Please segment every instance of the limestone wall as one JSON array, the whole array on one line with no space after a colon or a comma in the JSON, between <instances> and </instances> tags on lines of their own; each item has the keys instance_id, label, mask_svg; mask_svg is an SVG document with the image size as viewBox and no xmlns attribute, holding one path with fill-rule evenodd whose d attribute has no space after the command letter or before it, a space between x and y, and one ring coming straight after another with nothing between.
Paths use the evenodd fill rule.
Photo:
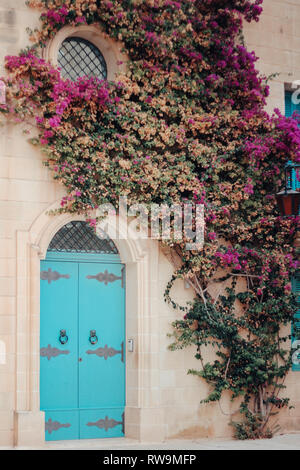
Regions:
<instances>
[{"instance_id":1,"label":"limestone wall","mask_svg":"<svg viewBox=\"0 0 300 470\"><path fill-rule=\"evenodd\" d=\"M17 435L16 426L18 422L14 417L14 410L27 412L38 406L39 372L38 357L33 365L29 375L25 363L33 348L38 348L36 326L31 326L32 304L37 314L39 301L38 290L32 289L33 303L24 304L29 301L24 291L30 271L22 257L17 255L18 238L29 231L35 222L63 193L63 189L52 181L52 177L42 163L43 154L27 142L20 126L10 125L0 128L0 339L6 346L6 364L0 364L0 445L12 445ZM173 352L166 350L170 340L166 335L171 331L170 324L179 315L163 302L164 289L172 274L172 266L161 251L158 256L157 272L151 275L149 282L158 286L157 298L151 299L153 316L138 318L137 351L128 374L136 377L136 384L127 395L128 404L134 409L142 402L148 431L142 435L147 439L172 436L203 437L229 436L232 431L227 425L229 418L227 414L233 408L225 396L220 405L200 405L200 400L207 395L207 385L195 377L187 375L187 369L200 366L194 358L192 350ZM257 65L263 74L280 73L271 84L271 93L268 105L269 110L278 107L284 111L284 84L300 78L300 0L265 0L265 9L260 22L245 26L246 43L261 57ZM12 9L12 0L0 0L0 76L3 71L4 57L9 54L16 54L28 44L26 26L34 28L38 20L38 13L28 9L23 0L14 0ZM283 430L300 430L300 373L290 372L287 382L288 388L287 394L292 398L296 409L284 413L281 422ZM191 291L178 282L175 297L182 301L193 297ZM29 437L34 425L33 419L26 427ZM133 437L135 427L133 418L130 432ZM143 363L137 375L133 369ZM136 418L136 428L140 419L137 409ZM32 338L25 334L33 329ZM19 356L16 370L16 352ZM135 295L134 289L131 285L130 292Z\"/></svg>"},{"instance_id":2,"label":"limestone wall","mask_svg":"<svg viewBox=\"0 0 300 470\"><path fill-rule=\"evenodd\" d=\"M42 163L43 155L28 144L20 129L16 126L0 127L0 340L6 344L7 354L5 366L0 364L0 445L8 445L13 443L13 433L16 377L15 373L16 323L16 231L27 229L38 215L52 202L60 196L62 190L51 181L50 177ZM0 76L4 71L4 56L16 53L28 44L26 29L27 24L33 27L37 24L38 15L27 8L23 0L0 0Z\"/></svg>"}]
</instances>

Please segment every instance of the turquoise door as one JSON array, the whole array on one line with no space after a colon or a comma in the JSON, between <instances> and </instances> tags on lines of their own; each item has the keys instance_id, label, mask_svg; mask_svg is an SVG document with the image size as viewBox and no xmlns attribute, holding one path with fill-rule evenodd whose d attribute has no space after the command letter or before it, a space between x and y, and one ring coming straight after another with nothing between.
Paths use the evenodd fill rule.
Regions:
<instances>
[{"instance_id":1,"label":"turquoise door","mask_svg":"<svg viewBox=\"0 0 300 470\"><path fill-rule=\"evenodd\" d=\"M120 263L118 255L88 255L51 252L41 264L41 323L40 346L40 388L41 410L45 411L45 440L62 440L91 438L120 437L124 435L125 381L125 303L124 266Z\"/></svg>"}]
</instances>

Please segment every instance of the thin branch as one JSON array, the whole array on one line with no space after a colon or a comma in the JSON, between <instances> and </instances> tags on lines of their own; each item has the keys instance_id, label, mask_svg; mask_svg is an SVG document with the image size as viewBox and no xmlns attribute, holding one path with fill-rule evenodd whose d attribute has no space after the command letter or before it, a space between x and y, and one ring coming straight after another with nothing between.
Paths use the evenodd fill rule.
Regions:
<instances>
[{"instance_id":1,"label":"thin branch","mask_svg":"<svg viewBox=\"0 0 300 470\"><path fill-rule=\"evenodd\" d=\"M227 379L227 374L231 359L231 352L230 355L228 359L225 371L224 381L225 380Z\"/></svg>"}]
</instances>

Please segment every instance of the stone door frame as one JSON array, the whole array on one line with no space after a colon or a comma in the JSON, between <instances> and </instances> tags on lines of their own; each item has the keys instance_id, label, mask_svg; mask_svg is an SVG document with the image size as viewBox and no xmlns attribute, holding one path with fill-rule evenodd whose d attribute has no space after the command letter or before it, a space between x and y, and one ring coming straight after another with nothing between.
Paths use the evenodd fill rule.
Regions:
<instances>
[{"instance_id":1,"label":"stone door frame","mask_svg":"<svg viewBox=\"0 0 300 470\"><path fill-rule=\"evenodd\" d=\"M115 232L115 220L107 217L107 232L118 248L122 263L126 264L126 346L128 339L134 339L134 352L127 352L126 382L125 437L141 440L164 440L165 432L163 409L158 406L157 400L153 400L152 391L158 388L154 380L159 368L159 336L158 307L159 302L158 263L159 250L157 241L149 239L142 240L130 235L126 221L119 217L117 219L117 236L112 236ZM17 245L16 308L16 388L15 399L14 444L20 446L39 446L45 444L44 413L40 411L39 371L40 367L40 261L45 258L49 243L57 231L70 221L84 219L80 217L67 214L52 216L48 212L59 207L58 201L44 211L33 223L28 231L18 231L16 238Z\"/></svg>"}]
</instances>

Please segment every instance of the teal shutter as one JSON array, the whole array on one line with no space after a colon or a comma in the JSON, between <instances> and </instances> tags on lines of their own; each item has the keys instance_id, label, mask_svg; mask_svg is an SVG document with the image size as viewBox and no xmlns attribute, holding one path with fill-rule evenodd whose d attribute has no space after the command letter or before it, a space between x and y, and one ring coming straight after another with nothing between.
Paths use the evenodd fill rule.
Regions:
<instances>
[{"instance_id":1,"label":"teal shutter","mask_svg":"<svg viewBox=\"0 0 300 470\"><path fill-rule=\"evenodd\" d=\"M292 98L294 92L288 91L286 91L285 94L285 116L287 117L291 117L295 111L296 112L299 114L300 114L300 103L298 104L293 103Z\"/></svg>"},{"instance_id":2,"label":"teal shutter","mask_svg":"<svg viewBox=\"0 0 300 470\"><path fill-rule=\"evenodd\" d=\"M299 168L298 170L294 169L293 168L292 175L292 189L295 190L299 189L300 188L299 173ZM297 174L296 172L297 170L298 172ZM298 177L297 176L298 173Z\"/></svg>"},{"instance_id":3,"label":"teal shutter","mask_svg":"<svg viewBox=\"0 0 300 470\"><path fill-rule=\"evenodd\" d=\"M293 113L292 104L292 92L286 91L285 94L285 116L287 117L291 117Z\"/></svg>"},{"instance_id":4,"label":"teal shutter","mask_svg":"<svg viewBox=\"0 0 300 470\"><path fill-rule=\"evenodd\" d=\"M292 330L292 349L293 353L292 360L293 364L292 365L292 371L300 371L300 272L292 279L292 285L293 291L297 296L298 305L298 309L295 315L296 322Z\"/></svg>"},{"instance_id":5,"label":"teal shutter","mask_svg":"<svg viewBox=\"0 0 300 470\"><path fill-rule=\"evenodd\" d=\"M300 371L300 272L292 279L292 285L293 291L298 297L298 309L295 316L296 321L293 327L292 332L292 342L293 358L292 371ZM286 117L291 117L296 110L300 115L300 104L293 104L292 99L293 92L287 91L285 93L285 113ZM300 183L296 175L296 168L292 173L292 189L295 190L300 188Z\"/></svg>"},{"instance_id":6,"label":"teal shutter","mask_svg":"<svg viewBox=\"0 0 300 470\"><path fill-rule=\"evenodd\" d=\"M300 116L300 102L299 104L295 104L292 102L292 98L293 92L289 91L285 91L285 115L286 117L290 117L292 116L294 112L297 112ZM295 168L292 172L292 190L296 190L300 188L300 183L299 178L296 173L296 169Z\"/></svg>"}]
</instances>

